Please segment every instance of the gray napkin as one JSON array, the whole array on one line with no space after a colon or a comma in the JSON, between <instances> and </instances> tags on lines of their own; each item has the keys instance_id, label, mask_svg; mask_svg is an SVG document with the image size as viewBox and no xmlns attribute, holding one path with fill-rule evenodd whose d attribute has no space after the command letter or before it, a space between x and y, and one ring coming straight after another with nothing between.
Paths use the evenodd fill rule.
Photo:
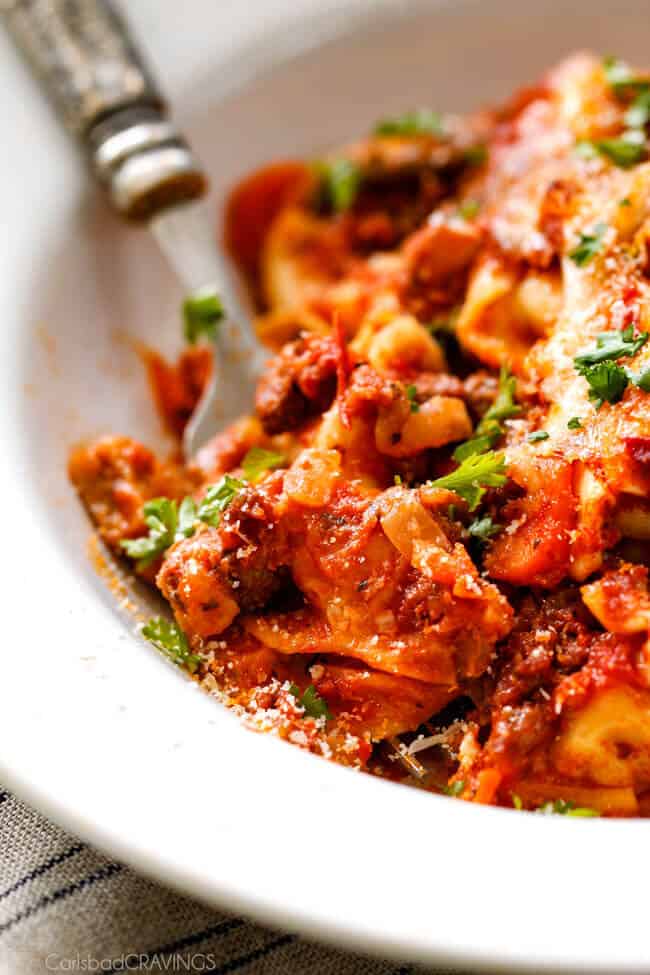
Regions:
<instances>
[{"instance_id":1,"label":"gray napkin","mask_svg":"<svg viewBox=\"0 0 650 975\"><path fill-rule=\"evenodd\" d=\"M0 975L41 975L48 972L87 972L110 973L127 971L240 973L244 975L404 975L417 972L413 966L380 961L325 948L291 934L264 928L245 919L219 913L143 879L122 864L110 860L58 828L0 787Z\"/></svg>"}]
</instances>

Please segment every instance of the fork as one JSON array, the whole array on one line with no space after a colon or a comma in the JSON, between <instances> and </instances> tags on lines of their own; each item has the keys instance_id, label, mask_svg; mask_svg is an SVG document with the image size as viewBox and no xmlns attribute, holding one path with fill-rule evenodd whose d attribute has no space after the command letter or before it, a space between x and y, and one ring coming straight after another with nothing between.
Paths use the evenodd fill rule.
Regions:
<instances>
[{"instance_id":1,"label":"fork","mask_svg":"<svg viewBox=\"0 0 650 975\"><path fill-rule=\"evenodd\" d=\"M168 118L165 102L122 17L110 0L0 0L0 13L18 49L27 58L65 126L79 144L115 212L126 220L147 224L173 269L190 295L217 294L226 313L212 337L213 362L210 380L183 433L183 453L187 462L219 430L251 410L255 386L267 358L233 288L223 255L218 252L203 201L208 180L187 142ZM395 757L417 781L426 778L426 768L394 737L386 743Z\"/></svg>"},{"instance_id":2,"label":"fork","mask_svg":"<svg viewBox=\"0 0 650 975\"><path fill-rule=\"evenodd\" d=\"M266 357L239 300L224 259L217 248L202 198L209 184L201 166L168 115L165 102L124 21L110 0L0 0L0 13L18 49L27 58L68 131L76 139L117 215L148 226L189 295L217 294L226 313L214 335L212 376L185 430L183 440L184 457L188 461L219 430L251 410L255 386Z\"/></svg>"}]
</instances>

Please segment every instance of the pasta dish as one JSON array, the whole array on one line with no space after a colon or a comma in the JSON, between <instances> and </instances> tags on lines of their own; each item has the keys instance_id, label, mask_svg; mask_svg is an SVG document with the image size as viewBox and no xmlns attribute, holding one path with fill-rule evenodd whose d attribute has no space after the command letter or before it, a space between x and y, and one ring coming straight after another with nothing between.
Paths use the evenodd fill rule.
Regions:
<instances>
[{"instance_id":1,"label":"pasta dish","mask_svg":"<svg viewBox=\"0 0 650 975\"><path fill-rule=\"evenodd\" d=\"M225 238L259 305L256 327L270 357L256 392L254 412L219 434L187 465L177 451L164 459L128 436L106 436L72 451L69 474L104 543L161 592L173 613L144 625L143 635L252 726L342 764L473 802L572 815L638 816L650 813L650 603L648 584L650 528L650 77L613 58L575 54L499 108L459 117L422 109L378 121L368 136L316 161L284 161L265 167L236 186L229 200ZM174 365L153 352L146 358L156 403L169 433L179 437L208 379L212 359L203 338L218 327L222 313L217 296L198 295L184 303L187 349Z\"/></svg>"}]
</instances>

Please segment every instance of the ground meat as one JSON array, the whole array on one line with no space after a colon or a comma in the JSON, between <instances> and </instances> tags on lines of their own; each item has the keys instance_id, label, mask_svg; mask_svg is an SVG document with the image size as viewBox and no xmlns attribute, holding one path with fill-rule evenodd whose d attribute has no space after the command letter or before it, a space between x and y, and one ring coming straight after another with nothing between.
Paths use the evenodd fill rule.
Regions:
<instances>
[{"instance_id":1,"label":"ground meat","mask_svg":"<svg viewBox=\"0 0 650 975\"><path fill-rule=\"evenodd\" d=\"M142 509L145 501L162 496L179 500L197 488L197 472L160 462L148 448L128 437L106 436L89 445L80 446L72 452L69 462L69 476L97 527L101 536L107 544L121 553L120 543L122 539L135 537L146 532Z\"/></svg>"},{"instance_id":2,"label":"ground meat","mask_svg":"<svg viewBox=\"0 0 650 975\"><path fill-rule=\"evenodd\" d=\"M275 434L297 428L310 417L318 415L329 407L335 396L338 353L334 338L309 335L287 345L270 363L258 386L256 396L256 411L266 433Z\"/></svg>"},{"instance_id":3,"label":"ground meat","mask_svg":"<svg viewBox=\"0 0 650 975\"><path fill-rule=\"evenodd\" d=\"M266 606L273 597L290 584L289 574L285 567L289 560L289 549L286 525L279 520L274 510L274 501L283 476L279 474L267 480L263 487L245 489L238 493L224 514L220 528L223 548L221 568L228 580L242 612L258 610Z\"/></svg>"}]
</instances>

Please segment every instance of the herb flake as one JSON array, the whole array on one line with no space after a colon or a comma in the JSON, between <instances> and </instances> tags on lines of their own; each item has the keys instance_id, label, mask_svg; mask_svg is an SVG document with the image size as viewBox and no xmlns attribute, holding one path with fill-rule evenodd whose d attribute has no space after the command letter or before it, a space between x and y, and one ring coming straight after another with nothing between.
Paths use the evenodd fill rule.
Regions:
<instances>
[{"instance_id":1,"label":"herb flake","mask_svg":"<svg viewBox=\"0 0 650 975\"><path fill-rule=\"evenodd\" d=\"M263 475L267 471L278 467L285 463L286 458L280 453L268 450L258 446L254 446L247 453L243 459L242 464L242 468L246 481L252 484L257 482Z\"/></svg>"},{"instance_id":2,"label":"herb flake","mask_svg":"<svg viewBox=\"0 0 650 975\"><path fill-rule=\"evenodd\" d=\"M201 336L213 342L217 338L219 324L224 317L224 309L219 295L211 289L199 291L185 299L182 307L184 323L184 334L186 341L190 344L195 344Z\"/></svg>"},{"instance_id":3,"label":"herb flake","mask_svg":"<svg viewBox=\"0 0 650 975\"><path fill-rule=\"evenodd\" d=\"M490 516L486 516L481 518L477 518L472 521L468 527L468 533L470 537L484 543L502 531L502 526L495 524Z\"/></svg>"},{"instance_id":4,"label":"herb flake","mask_svg":"<svg viewBox=\"0 0 650 975\"><path fill-rule=\"evenodd\" d=\"M343 158L317 162L316 170L320 179L320 188L319 197L322 202L336 213L341 213L351 208L356 199L362 183L362 172L359 166L351 160Z\"/></svg>"},{"instance_id":5,"label":"herb flake","mask_svg":"<svg viewBox=\"0 0 650 975\"><path fill-rule=\"evenodd\" d=\"M597 817L600 815L598 811L585 807L578 807L571 801L567 801L560 799L552 801L548 801L538 808L536 812L547 815L562 815L572 817L579 817L583 818L590 817Z\"/></svg>"},{"instance_id":6,"label":"herb flake","mask_svg":"<svg viewBox=\"0 0 650 975\"><path fill-rule=\"evenodd\" d=\"M628 130L619 137L598 140L592 143L596 151L620 168L627 169L641 161L646 157L646 146L644 133L638 130Z\"/></svg>"},{"instance_id":7,"label":"herb flake","mask_svg":"<svg viewBox=\"0 0 650 975\"><path fill-rule=\"evenodd\" d=\"M458 780L443 787L442 791L446 795L452 797L459 797L464 792L466 783L462 780Z\"/></svg>"},{"instance_id":8,"label":"herb flake","mask_svg":"<svg viewBox=\"0 0 650 975\"><path fill-rule=\"evenodd\" d=\"M593 365L583 366L578 370L586 380L589 386L589 398L594 404L597 411L606 402L612 404L618 402L622 397L629 383L627 371L612 360L606 360Z\"/></svg>"},{"instance_id":9,"label":"herb flake","mask_svg":"<svg viewBox=\"0 0 650 975\"><path fill-rule=\"evenodd\" d=\"M430 486L450 490L457 494L467 502L470 511L476 510L488 487L500 487L507 482L505 459L505 455L490 450L482 454L474 454L464 459L456 470L447 475L430 482Z\"/></svg>"},{"instance_id":10,"label":"herb flake","mask_svg":"<svg viewBox=\"0 0 650 975\"><path fill-rule=\"evenodd\" d=\"M326 702L318 693L313 685L309 685L302 694L298 685L292 683L289 690L294 697L298 706L302 707L307 715L316 719L323 718L327 720L331 720L333 716L330 711Z\"/></svg>"},{"instance_id":11,"label":"herb flake","mask_svg":"<svg viewBox=\"0 0 650 975\"><path fill-rule=\"evenodd\" d=\"M480 211L481 206L479 201L475 199L468 199L461 202L458 208L458 215L465 220L470 221L476 218Z\"/></svg>"},{"instance_id":12,"label":"herb flake","mask_svg":"<svg viewBox=\"0 0 650 975\"><path fill-rule=\"evenodd\" d=\"M648 333L642 332L635 339L633 326L629 327L620 331L603 332L597 336L595 349L579 355L574 358L574 362L579 372L583 367L593 365L609 360L616 360L623 357L636 355L648 340Z\"/></svg>"},{"instance_id":13,"label":"herb flake","mask_svg":"<svg viewBox=\"0 0 650 975\"><path fill-rule=\"evenodd\" d=\"M213 527L218 527L223 513L241 489L245 487L245 482L226 474L220 481L208 488L197 510L197 516L199 520Z\"/></svg>"},{"instance_id":14,"label":"herb flake","mask_svg":"<svg viewBox=\"0 0 650 975\"><path fill-rule=\"evenodd\" d=\"M151 618L141 629L142 635L174 663L179 666L185 666L193 674L200 663L200 657L191 653L187 639L185 635L177 624L161 617Z\"/></svg>"},{"instance_id":15,"label":"herb flake","mask_svg":"<svg viewBox=\"0 0 650 975\"><path fill-rule=\"evenodd\" d=\"M374 128L374 134L381 136L415 136L426 135L440 137L444 136L444 130L442 117L438 112L424 108L406 112L401 115L380 120Z\"/></svg>"},{"instance_id":16,"label":"herb flake","mask_svg":"<svg viewBox=\"0 0 650 975\"><path fill-rule=\"evenodd\" d=\"M481 454L494 447L504 433L501 421L517 416L521 411L521 407L516 403L514 397L516 386L516 379L510 373L507 367L502 367L500 371L498 392L495 401L486 412L474 431L472 438L459 445L453 453L453 459L459 463L476 454Z\"/></svg>"},{"instance_id":17,"label":"herb flake","mask_svg":"<svg viewBox=\"0 0 650 975\"><path fill-rule=\"evenodd\" d=\"M602 223L598 223L591 233L579 233L579 243L568 255L580 268L590 262L597 253L601 250L604 236L608 228L606 224Z\"/></svg>"},{"instance_id":18,"label":"herb flake","mask_svg":"<svg viewBox=\"0 0 650 975\"><path fill-rule=\"evenodd\" d=\"M148 535L133 539L123 539L120 544L130 559L136 560L136 569L141 570L146 569L172 545L175 540L178 524L178 511L176 502L165 497L148 500L143 507L143 514L145 523L148 529Z\"/></svg>"},{"instance_id":19,"label":"herb flake","mask_svg":"<svg viewBox=\"0 0 650 975\"><path fill-rule=\"evenodd\" d=\"M405 387L405 392L410 405L410 412L415 413L419 412L420 406L417 400L417 389L414 384L410 384Z\"/></svg>"}]
</instances>

